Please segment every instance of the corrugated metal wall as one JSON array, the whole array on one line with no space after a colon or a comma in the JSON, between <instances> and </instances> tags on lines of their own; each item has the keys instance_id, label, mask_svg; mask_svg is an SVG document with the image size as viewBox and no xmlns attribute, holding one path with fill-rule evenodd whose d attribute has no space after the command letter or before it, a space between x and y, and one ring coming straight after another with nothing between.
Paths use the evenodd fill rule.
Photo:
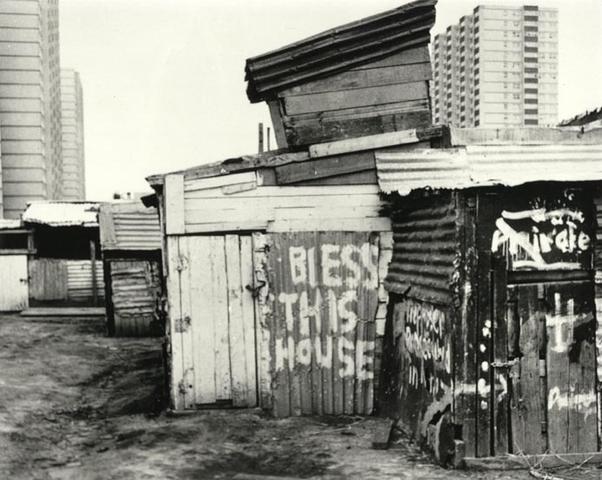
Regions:
<instances>
[{"instance_id":1,"label":"corrugated metal wall","mask_svg":"<svg viewBox=\"0 0 602 480\"><path fill-rule=\"evenodd\" d=\"M67 282L68 298L71 300L82 301L90 301L93 297L93 292L92 269L91 261L87 260L66 260L67 268ZM103 266L101 261L96 261L96 277L97 295L98 299L104 298L104 281Z\"/></svg>"},{"instance_id":2,"label":"corrugated metal wall","mask_svg":"<svg viewBox=\"0 0 602 480\"><path fill-rule=\"evenodd\" d=\"M160 278L159 265L157 261L134 260L110 260L109 264L111 283L111 300L113 309L114 327L114 334L118 336L144 336L157 335L162 334L156 311L157 297L160 293Z\"/></svg>"},{"instance_id":3,"label":"corrugated metal wall","mask_svg":"<svg viewBox=\"0 0 602 480\"><path fill-rule=\"evenodd\" d=\"M161 239L157 209L149 208L144 210L140 210L133 212L114 210L113 215L115 233L116 247L118 249L152 250L161 248Z\"/></svg>"},{"instance_id":4,"label":"corrugated metal wall","mask_svg":"<svg viewBox=\"0 0 602 480\"><path fill-rule=\"evenodd\" d=\"M270 248L267 255L269 287L273 300L271 315L266 315L270 336L273 411L276 416L311 414L371 414L373 407L375 321L378 304L378 236L365 232L306 232L275 234L270 235Z\"/></svg>"},{"instance_id":5,"label":"corrugated metal wall","mask_svg":"<svg viewBox=\"0 0 602 480\"><path fill-rule=\"evenodd\" d=\"M450 283L454 268L454 261L457 247L454 204L451 193L443 194L420 199L405 199L396 203L393 208L393 256L385 282L386 289L395 293L406 293L411 298L447 305L450 300Z\"/></svg>"}]
</instances>

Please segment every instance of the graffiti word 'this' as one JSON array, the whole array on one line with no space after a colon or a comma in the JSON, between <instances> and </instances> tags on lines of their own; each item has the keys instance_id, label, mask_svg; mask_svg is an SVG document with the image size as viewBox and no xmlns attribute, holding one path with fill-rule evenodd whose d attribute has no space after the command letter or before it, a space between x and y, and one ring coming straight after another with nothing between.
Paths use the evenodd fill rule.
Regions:
<instances>
[{"instance_id":1,"label":"graffiti word 'this'","mask_svg":"<svg viewBox=\"0 0 602 480\"><path fill-rule=\"evenodd\" d=\"M343 246L335 244L322 244L316 253L316 247L307 248L300 246L290 246L289 251L289 258L291 277L293 284L309 284L309 286L314 287L320 284L326 287L339 287L356 288L362 286L368 288L376 288L378 284L378 269L377 264L378 248L366 242L360 246L349 244ZM315 258L318 253L320 258Z\"/></svg>"},{"instance_id":2,"label":"graffiti word 'this'","mask_svg":"<svg viewBox=\"0 0 602 480\"><path fill-rule=\"evenodd\" d=\"M278 300L284 307L286 326L286 337L275 339L276 370L282 370L286 359L290 369L296 364L307 366L311 365L313 359L318 366L325 368L333 368L333 352L336 348L337 359L339 363L339 375L343 377L356 375L358 379L368 379L374 377L371 366L374 342L358 340L354 342L346 338L345 334L354 334L360 320L357 315L358 305L358 294L356 290L348 290L338 293L333 289L327 289L324 299L319 287L313 291L313 305L309 300L307 292L280 293ZM301 339L295 341L295 336Z\"/></svg>"}]
</instances>

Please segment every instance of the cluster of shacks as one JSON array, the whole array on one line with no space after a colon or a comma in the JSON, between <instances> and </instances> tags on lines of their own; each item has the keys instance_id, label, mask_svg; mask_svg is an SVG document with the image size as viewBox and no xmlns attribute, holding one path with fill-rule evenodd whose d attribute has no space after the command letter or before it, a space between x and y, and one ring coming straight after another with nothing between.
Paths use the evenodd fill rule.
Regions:
<instances>
[{"instance_id":1,"label":"cluster of shacks","mask_svg":"<svg viewBox=\"0 0 602 480\"><path fill-rule=\"evenodd\" d=\"M442 463L471 463L479 457L540 454L597 456L602 436L602 289L602 232L602 128L579 125L560 128L453 129L430 125L428 41L435 16L435 0L423 0L340 27L246 61L249 100L268 102L279 149L147 178L156 193L144 199L147 205L99 205L100 228L85 234L73 249L86 257L90 270L105 274L91 279L94 300L100 297L98 285L105 280L109 331L117 335L164 334L171 407L179 411L211 406L260 407L278 416L313 414L383 414L394 420ZM53 274L55 252L32 240L30 230L14 227L12 247L36 259L45 275ZM95 252L100 251L103 265L94 267Z\"/></svg>"},{"instance_id":2,"label":"cluster of shacks","mask_svg":"<svg viewBox=\"0 0 602 480\"><path fill-rule=\"evenodd\" d=\"M3 220L0 224L0 271L2 288L0 292L0 311L20 311L24 315L91 315L106 314L108 334L122 336L163 335L162 319L160 315L161 288L161 242L157 209L144 207L142 203L36 202L29 205L20 220Z\"/></svg>"}]
</instances>

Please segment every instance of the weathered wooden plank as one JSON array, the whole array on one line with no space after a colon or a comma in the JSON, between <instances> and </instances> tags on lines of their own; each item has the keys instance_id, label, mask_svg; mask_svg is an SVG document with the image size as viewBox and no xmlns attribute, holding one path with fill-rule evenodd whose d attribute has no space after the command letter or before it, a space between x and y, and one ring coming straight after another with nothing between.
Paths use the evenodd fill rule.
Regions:
<instances>
[{"instance_id":1,"label":"weathered wooden plank","mask_svg":"<svg viewBox=\"0 0 602 480\"><path fill-rule=\"evenodd\" d=\"M375 163L374 152L355 152L344 155L316 160L300 163L293 163L275 168L277 182L281 185L295 183L303 181L342 175L362 171L376 169Z\"/></svg>"},{"instance_id":2,"label":"weathered wooden plank","mask_svg":"<svg viewBox=\"0 0 602 480\"><path fill-rule=\"evenodd\" d=\"M230 400L232 395L231 391L230 352L228 299L228 287L226 271L225 241L224 236L213 236L209 238L207 246L209 250L205 253L209 255L210 270L206 273L210 283L210 291L205 293L208 297L208 306L206 322L213 322L215 366L216 400Z\"/></svg>"},{"instance_id":3,"label":"weathered wooden plank","mask_svg":"<svg viewBox=\"0 0 602 480\"><path fill-rule=\"evenodd\" d=\"M266 192L261 196L242 196L207 198L190 200L186 213L200 211L209 212L213 211L234 210L241 207L256 209L268 211L274 208L318 207L324 207L324 201L335 207L343 207L347 205L362 206L382 206L383 202L377 193L342 193L335 195L304 195L303 187L281 187L289 190L289 195L272 197ZM324 187L319 187L326 191Z\"/></svg>"},{"instance_id":4,"label":"weathered wooden plank","mask_svg":"<svg viewBox=\"0 0 602 480\"><path fill-rule=\"evenodd\" d=\"M355 70L350 70L322 79L309 82L289 88L278 93L279 98L298 95L329 92L374 86L379 86L402 83L430 80L432 75L430 62L424 62L406 66L397 65L385 67L367 68Z\"/></svg>"},{"instance_id":5,"label":"weathered wooden plank","mask_svg":"<svg viewBox=\"0 0 602 480\"><path fill-rule=\"evenodd\" d=\"M184 182L184 190L186 197L191 192L201 191L209 189L220 188L227 186L257 182L258 180L256 173L253 171L249 172L234 173L230 174L206 178L188 179Z\"/></svg>"},{"instance_id":6,"label":"weathered wooden plank","mask_svg":"<svg viewBox=\"0 0 602 480\"><path fill-rule=\"evenodd\" d=\"M286 138L284 130L282 114L280 110L280 104L278 99L274 99L267 102L269 108L272 125L274 129L274 133L276 141L278 148L285 148L287 145Z\"/></svg>"},{"instance_id":7,"label":"weathered wooden plank","mask_svg":"<svg viewBox=\"0 0 602 480\"><path fill-rule=\"evenodd\" d=\"M405 130L412 128L429 126L431 122L431 114L428 108L414 111L399 113L376 114L370 117L348 118L344 119L326 120L319 122L310 121L290 126L285 124L287 140L291 146L302 146L348 138Z\"/></svg>"},{"instance_id":8,"label":"weathered wooden plank","mask_svg":"<svg viewBox=\"0 0 602 480\"><path fill-rule=\"evenodd\" d=\"M418 81L409 83L353 89L353 90L303 95L283 98L286 115L293 115L314 112L337 110L344 108L390 103L424 98L428 98L428 87L426 81Z\"/></svg>"},{"instance_id":9,"label":"weathered wooden plank","mask_svg":"<svg viewBox=\"0 0 602 480\"><path fill-rule=\"evenodd\" d=\"M180 385L183 385L184 378L182 334L179 321L182 317L181 310L182 295L181 282L181 269L180 262L179 241L179 237L168 236L166 245L167 267L167 275L166 279L168 306L168 317L170 349L170 394L172 407L176 410L180 410L185 408L186 389L180 389Z\"/></svg>"},{"instance_id":10,"label":"weathered wooden plank","mask_svg":"<svg viewBox=\"0 0 602 480\"><path fill-rule=\"evenodd\" d=\"M190 406L215 403L217 398L216 385L215 327L214 320L207 315L211 308L212 301L211 294L211 286L212 280L208 274L211 270L211 259L209 254L212 243L211 237L197 237L189 236L181 238L181 257L182 255L182 245L186 245L183 261L182 281L181 286L183 294L182 305L182 318L181 325L184 349L184 369L192 378L191 382L194 387L194 401Z\"/></svg>"},{"instance_id":11,"label":"weathered wooden plank","mask_svg":"<svg viewBox=\"0 0 602 480\"><path fill-rule=\"evenodd\" d=\"M237 232L244 231L265 230L268 222L264 220L260 222L256 220L250 220L252 221L240 222L228 222L208 223L190 224L186 226L186 234L204 233Z\"/></svg>"},{"instance_id":12,"label":"weathered wooden plank","mask_svg":"<svg viewBox=\"0 0 602 480\"><path fill-rule=\"evenodd\" d=\"M265 235L258 233L253 233L252 237L253 245L253 249L254 281L253 285L257 292L255 301L257 349L258 367L257 372L258 376L259 404L261 408L268 409L272 408L272 377L270 365L271 358L270 347L271 334L273 325L269 308L268 297L269 288L267 270L266 239Z\"/></svg>"},{"instance_id":13,"label":"weathered wooden plank","mask_svg":"<svg viewBox=\"0 0 602 480\"><path fill-rule=\"evenodd\" d=\"M113 218L112 205L110 204L102 204L99 211L99 231L101 247L103 249L113 247L116 243L116 238Z\"/></svg>"},{"instance_id":14,"label":"weathered wooden plank","mask_svg":"<svg viewBox=\"0 0 602 480\"><path fill-rule=\"evenodd\" d=\"M333 231L344 232L384 232L391 231L391 220L388 218L363 217L365 218L351 218L323 219L313 218L309 220L279 220L268 223L267 232L327 232Z\"/></svg>"},{"instance_id":15,"label":"weathered wooden plank","mask_svg":"<svg viewBox=\"0 0 602 480\"><path fill-rule=\"evenodd\" d=\"M370 195L374 194L378 195L380 191L378 185L340 185L327 188L319 186L265 186L252 191L247 191L232 195L223 195L220 189L210 189L201 191L189 192L186 197L187 201L194 199L198 199L205 201L212 199L228 200L237 199L268 198L272 198L279 197L278 202L287 197L326 197L348 195ZM192 208L188 203L186 208Z\"/></svg>"},{"instance_id":16,"label":"weathered wooden plank","mask_svg":"<svg viewBox=\"0 0 602 480\"><path fill-rule=\"evenodd\" d=\"M310 157L323 157L331 155L337 155L364 150L372 150L391 146L415 143L419 142L415 129L408 129L410 130L399 131L366 136L364 137L348 139L314 145L309 148ZM369 159L374 161L374 155L372 151ZM371 168L371 164L367 165Z\"/></svg>"},{"instance_id":17,"label":"weathered wooden plank","mask_svg":"<svg viewBox=\"0 0 602 480\"><path fill-rule=\"evenodd\" d=\"M165 199L165 222L166 234L183 234L185 229L184 214L184 177L180 174L172 174L165 177L164 193Z\"/></svg>"},{"instance_id":18,"label":"weathered wooden plank","mask_svg":"<svg viewBox=\"0 0 602 480\"><path fill-rule=\"evenodd\" d=\"M246 406L246 395L247 379L242 303L240 249L239 239L238 235L226 235L225 239L226 261L226 266L228 285L228 299L230 334L230 359L232 382L232 400L234 406Z\"/></svg>"},{"instance_id":19,"label":"weathered wooden plank","mask_svg":"<svg viewBox=\"0 0 602 480\"><path fill-rule=\"evenodd\" d=\"M428 47L422 46L402 51L386 57L382 59L355 67L350 70L357 70L368 69L391 66L402 65L408 65L418 63L430 62L430 57Z\"/></svg>"},{"instance_id":20,"label":"weathered wooden plank","mask_svg":"<svg viewBox=\"0 0 602 480\"><path fill-rule=\"evenodd\" d=\"M254 268L252 242L251 235L240 236L241 287L243 323L246 376L246 407L255 407L257 404L257 388L256 365L256 327L254 298L251 291L246 286L253 287Z\"/></svg>"},{"instance_id":21,"label":"weathered wooden plank","mask_svg":"<svg viewBox=\"0 0 602 480\"><path fill-rule=\"evenodd\" d=\"M543 293L543 285L509 286L508 293L509 308L516 308L515 314L520 320L519 350L522 354L517 368L513 367L512 380L511 416L512 422L513 451L518 454L537 454L544 453L547 449L546 433L542 432L541 415L546 413L542 411L542 401L545 402L546 392L541 390L540 381L540 349L542 338L540 323L545 312L541 310L541 300Z\"/></svg>"},{"instance_id":22,"label":"weathered wooden plank","mask_svg":"<svg viewBox=\"0 0 602 480\"><path fill-rule=\"evenodd\" d=\"M320 185L324 186L331 185L361 185L378 184L376 171L372 170L368 170L366 171L358 172L338 175L333 177L320 178L312 180L307 180L296 183L295 186L315 186Z\"/></svg>"}]
</instances>

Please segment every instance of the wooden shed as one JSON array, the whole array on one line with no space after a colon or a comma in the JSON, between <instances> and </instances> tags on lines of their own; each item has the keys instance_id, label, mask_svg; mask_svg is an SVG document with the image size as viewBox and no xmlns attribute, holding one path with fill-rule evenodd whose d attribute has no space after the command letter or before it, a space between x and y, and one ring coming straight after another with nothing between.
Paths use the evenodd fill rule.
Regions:
<instances>
[{"instance_id":1,"label":"wooden shed","mask_svg":"<svg viewBox=\"0 0 602 480\"><path fill-rule=\"evenodd\" d=\"M5 219L0 219L0 286L0 312L22 311L28 307L29 303L28 275L27 266L28 255L32 254L31 231L23 227L21 220Z\"/></svg>"},{"instance_id":2,"label":"wooden shed","mask_svg":"<svg viewBox=\"0 0 602 480\"><path fill-rule=\"evenodd\" d=\"M147 208L140 201L126 203L109 203L101 205L99 214L100 240L104 269L108 335L121 336L161 336L165 332L159 306L162 294L161 265L161 236L157 208Z\"/></svg>"},{"instance_id":3,"label":"wooden shed","mask_svg":"<svg viewBox=\"0 0 602 480\"><path fill-rule=\"evenodd\" d=\"M428 47L431 28L435 21L435 0L419 0L388 11L340 26L270 52L248 59L246 63L247 93L251 102L267 101L278 146L299 149L313 144L343 139L430 126L431 117L428 83L432 76Z\"/></svg>"},{"instance_id":4,"label":"wooden shed","mask_svg":"<svg viewBox=\"0 0 602 480\"><path fill-rule=\"evenodd\" d=\"M440 136L440 129L399 132L317 145L305 152L289 153L268 152L147 178L158 194L163 242L168 305L168 360L173 408L188 409L209 405L260 406L279 416L307 414L370 414L374 407L374 395L387 302L382 283L390 255L390 221L381 200L375 174L374 152L377 147L400 150L430 145L430 138Z\"/></svg>"},{"instance_id":5,"label":"wooden shed","mask_svg":"<svg viewBox=\"0 0 602 480\"><path fill-rule=\"evenodd\" d=\"M391 297L384 344L381 400L384 409L443 463L476 464L483 457L535 464L548 454L569 461L600 460L602 360L602 291L599 284L602 277L602 129L586 132L536 128L512 130L452 129L447 148L421 149L408 152L377 152L376 157L380 189L390 196L394 254L384 284Z\"/></svg>"},{"instance_id":6,"label":"wooden shed","mask_svg":"<svg viewBox=\"0 0 602 480\"><path fill-rule=\"evenodd\" d=\"M22 215L23 224L32 232L31 250L28 260L30 306L80 306L93 307L101 304L104 299L104 285L102 264L99 253L98 203L90 202L81 202L42 201L31 203Z\"/></svg>"}]
</instances>

